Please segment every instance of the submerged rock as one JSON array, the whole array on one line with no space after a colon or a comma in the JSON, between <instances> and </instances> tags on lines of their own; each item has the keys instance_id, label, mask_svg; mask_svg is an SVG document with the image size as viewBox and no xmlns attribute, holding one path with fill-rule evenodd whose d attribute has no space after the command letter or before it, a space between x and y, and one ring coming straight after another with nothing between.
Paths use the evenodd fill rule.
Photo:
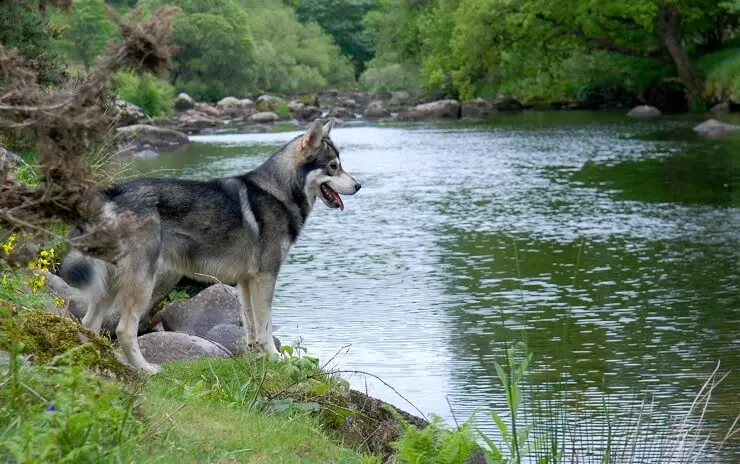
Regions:
<instances>
[{"instance_id":1,"label":"submerged rock","mask_svg":"<svg viewBox=\"0 0 740 464\"><path fill-rule=\"evenodd\" d=\"M457 119L460 117L461 105L457 100L439 100L433 102L417 105L411 108L398 118L405 120L449 119Z\"/></svg>"},{"instance_id":2,"label":"submerged rock","mask_svg":"<svg viewBox=\"0 0 740 464\"><path fill-rule=\"evenodd\" d=\"M188 141L187 135L182 132L176 130L144 124L136 124L129 126L121 127L117 129L120 139L120 143L127 148L136 150L138 148L155 150L165 148L170 148L187 145Z\"/></svg>"},{"instance_id":3,"label":"submerged rock","mask_svg":"<svg viewBox=\"0 0 740 464\"><path fill-rule=\"evenodd\" d=\"M714 119L709 119L694 127L693 130L702 136L713 137L719 137L734 132L740 131L740 125L736 125L722 122Z\"/></svg>"},{"instance_id":4,"label":"submerged rock","mask_svg":"<svg viewBox=\"0 0 740 464\"><path fill-rule=\"evenodd\" d=\"M635 107L628 112L627 116L634 118L655 118L661 116L661 112L656 107L648 105L641 105Z\"/></svg>"}]
</instances>

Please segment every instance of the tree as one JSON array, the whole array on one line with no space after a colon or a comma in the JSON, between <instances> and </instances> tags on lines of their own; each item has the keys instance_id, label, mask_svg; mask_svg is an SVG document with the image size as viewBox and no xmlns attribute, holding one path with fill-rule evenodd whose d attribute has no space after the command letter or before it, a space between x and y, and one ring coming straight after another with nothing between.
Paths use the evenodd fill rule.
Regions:
<instances>
[{"instance_id":1,"label":"tree","mask_svg":"<svg viewBox=\"0 0 740 464\"><path fill-rule=\"evenodd\" d=\"M61 83L64 73L58 56L54 53L52 44L57 32L51 25L47 16L45 2L28 2L4 1L0 4L0 44L9 49L16 49L25 58L27 66L36 73L39 83L46 85L52 85ZM51 6L66 7L61 1L56 3Z\"/></svg>"},{"instance_id":2,"label":"tree","mask_svg":"<svg viewBox=\"0 0 740 464\"><path fill-rule=\"evenodd\" d=\"M175 86L197 99L216 100L226 96L244 96L255 88L255 47L249 25L249 19L245 11L233 0L182 0L177 2L182 12L177 19L173 34L173 41L180 49L175 55L171 78ZM168 0L155 0L154 3L167 4Z\"/></svg>"},{"instance_id":3,"label":"tree","mask_svg":"<svg viewBox=\"0 0 740 464\"><path fill-rule=\"evenodd\" d=\"M373 57L372 43L363 24L363 19L367 13L376 7L377 0L294 0L294 5L301 21L306 22L312 21L318 23L334 40L343 54L352 58L358 73L362 72L366 63Z\"/></svg>"},{"instance_id":4,"label":"tree","mask_svg":"<svg viewBox=\"0 0 740 464\"><path fill-rule=\"evenodd\" d=\"M94 63L95 59L104 52L108 43L113 37L116 31L116 27L106 11L104 0L75 0L74 7L70 15L70 27L62 34L65 47L69 52L71 58L75 59L84 65L85 69L89 70Z\"/></svg>"}]
</instances>

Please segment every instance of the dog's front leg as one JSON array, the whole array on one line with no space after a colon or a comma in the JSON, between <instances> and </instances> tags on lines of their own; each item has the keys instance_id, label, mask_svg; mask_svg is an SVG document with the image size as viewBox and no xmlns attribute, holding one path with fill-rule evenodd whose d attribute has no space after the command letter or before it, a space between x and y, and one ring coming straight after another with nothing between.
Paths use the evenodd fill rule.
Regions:
<instances>
[{"instance_id":1,"label":"dog's front leg","mask_svg":"<svg viewBox=\"0 0 740 464\"><path fill-rule=\"evenodd\" d=\"M249 284L249 280L245 279L238 282L239 298L242 308L240 315L245 335L246 348L251 348L256 342L255 318L250 297Z\"/></svg>"},{"instance_id":2,"label":"dog's front leg","mask_svg":"<svg viewBox=\"0 0 740 464\"><path fill-rule=\"evenodd\" d=\"M273 339L272 330L272 303L276 281L276 276L269 273L261 273L248 280L249 296L254 322L256 346L261 350L271 354L279 354Z\"/></svg>"}]
</instances>

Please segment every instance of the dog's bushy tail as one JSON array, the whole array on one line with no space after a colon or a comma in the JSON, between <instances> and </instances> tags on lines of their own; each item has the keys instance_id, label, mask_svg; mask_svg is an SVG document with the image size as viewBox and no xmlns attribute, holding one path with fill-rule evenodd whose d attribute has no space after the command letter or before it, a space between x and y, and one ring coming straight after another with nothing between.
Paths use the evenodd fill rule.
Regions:
<instances>
[{"instance_id":1,"label":"dog's bushy tail","mask_svg":"<svg viewBox=\"0 0 740 464\"><path fill-rule=\"evenodd\" d=\"M82 289L89 286L93 280L95 268L92 258L85 255L75 248L71 248L65 256L61 264L60 275L64 281L75 288ZM73 228L70 238L71 239L83 234L83 229L77 226Z\"/></svg>"}]
</instances>

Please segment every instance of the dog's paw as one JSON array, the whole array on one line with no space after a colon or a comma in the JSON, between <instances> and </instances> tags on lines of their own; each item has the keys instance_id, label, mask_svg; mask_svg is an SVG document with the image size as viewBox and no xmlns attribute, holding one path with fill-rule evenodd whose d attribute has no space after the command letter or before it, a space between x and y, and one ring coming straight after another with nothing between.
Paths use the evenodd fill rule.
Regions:
<instances>
[{"instance_id":1,"label":"dog's paw","mask_svg":"<svg viewBox=\"0 0 740 464\"><path fill-rule=\"evenodd\" d=\"M162 371L162 367L156 364L148 363L145 364L138 367L146 374L149 375L154 375L159 373Z\"/></svg>"}]
</instances>

